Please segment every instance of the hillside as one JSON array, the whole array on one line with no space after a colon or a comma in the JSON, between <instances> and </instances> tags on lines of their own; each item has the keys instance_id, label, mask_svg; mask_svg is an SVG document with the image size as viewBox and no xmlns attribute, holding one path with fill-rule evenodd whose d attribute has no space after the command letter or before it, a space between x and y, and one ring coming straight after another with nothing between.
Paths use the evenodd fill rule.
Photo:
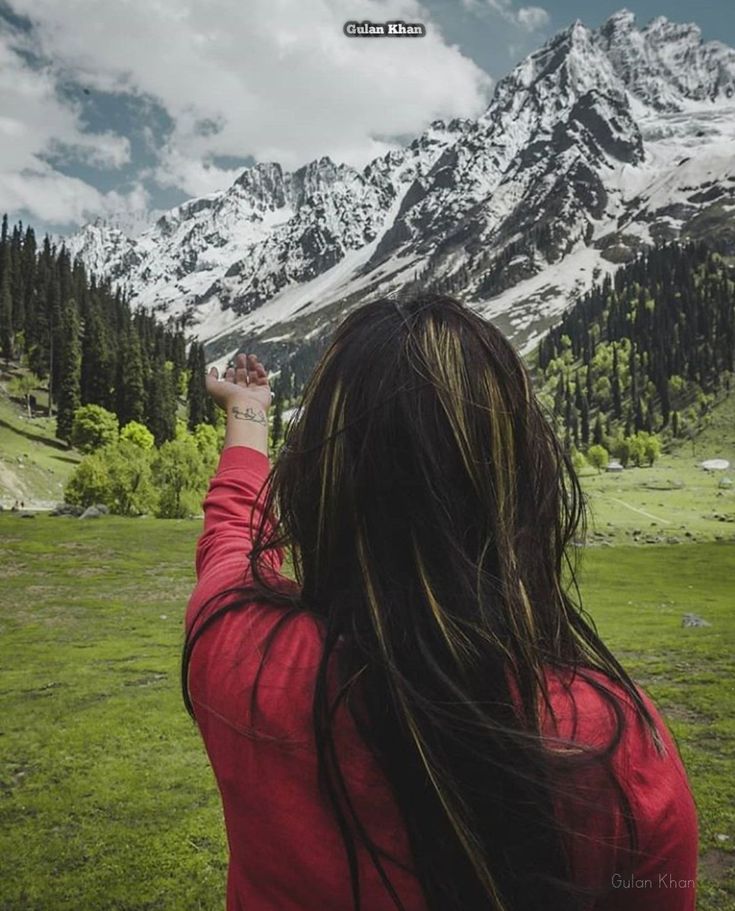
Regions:
<instances>
[{"instance_id":1,"label":"hillside","mask_svg":"<svg viewBox=\"0 0 735 911\"><path fill-rule=\"evenodd\" d=\"M474 308L496 321L522 350L531 350L544 332L595 281L633 259L638 251L672 240L706 240L715 251L735 254L735 161L730 151L735 137L735 51L717 42L703 43L698 27L657 18L641 29L625 9L594 30L577 21L524 60L498 84L488 109L477 119L433 123L411 143L374 160L361 171L323 157L289 173L276 162L261 162L247 169L226 190L181 204L134 239L100 221L64 240L90 269L130 289L132 300L157 313L183 319L206 345L207 361L221 363L244 345L256 347L271 366L309 361L332 326L366 297L419 285L459 292Z\"/></svg>"},{"instance_id":2,"label":"hillside","mask_svg":"<svg viewBox=\"0 0 735 911\"><path fill-rule=\"evenodd\" d=\"M533 358L542 397L556 418L558 433L579 449L602 443L610 451L613 441L639 431L661 434L664 442L695 436L712 405L731 391L735 362L735 269L731 259L712 252L702 244L691 243L683 247L672 243L639 255L635 261L598 284L572 306L559 323L542 339Z\"/></svg>"},{"instance_id":3,"label":"hillside","mask_svg":"<svg viewBox=\"0 0 735 911\"><path fill-rule=\"evenodd\" d=\"M87 407L87 421L106 421L113 428L144 423L158 447L174 439L179 415L192 427L216 421L214 405L204 391L205 364L202 346L191 341L188 352L184 326L176 321L163 321L141 308L133 310L124 294L108 282L89 275L80 260L73 261L65 249L54 246L47 235L39 246L32 227L17 223L11 228L5 215L0 226L0 484L0 502L11 505L16 501L56 502L61 499L65 481L80 457L70 449L79 408ZM74 442L85 448L78 435Z\"/></svg>"},{"instance_id":4,"label":"hillside","mask_svg":"<svg viewBox=\"0 0 735 911\"><path fill-rule=\"evenodd\" d=\"M81 458L80 454L55 437L56 420L39 414L29 419L21 400L9 395L7 389L9 380L21 372L17 365L0 366L0 505L7 509L12 507L16 500L23 501L26 507L48 507L63 499L63 485ZM36 390L39 405L43 405L42 390Z\"/></svg>"}]
</instances>

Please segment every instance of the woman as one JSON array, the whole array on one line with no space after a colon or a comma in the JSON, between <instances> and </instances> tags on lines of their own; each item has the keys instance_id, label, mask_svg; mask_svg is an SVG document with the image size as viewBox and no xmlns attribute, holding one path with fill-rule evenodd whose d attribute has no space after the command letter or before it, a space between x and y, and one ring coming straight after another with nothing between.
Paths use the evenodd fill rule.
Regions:
<instances>
[{"instance_id":1,"label":"woman","mask_svg":"<svg viewBox=\"0 0 735 911\"><path fill-rule=\"evenodd\" d=\"M228 413L224 451L204 504L205 518L196 558L198 582L188 606L183 667L184 697L199 726L221 792L230 848L227 908L251 911L427 909L434 911L570 911L574 909L694 909L697 839L695 807L676 747L651 701L635 686L569 594L575 582L567 550L584 520L582 496L574 471L535 399L525 366L499 331L452 297L423 295L403 304L385 298L358 308L343 321L305 389L302 404L271 469L267 449L270 392L266 371L254 355L240 355L221 381L213 368L206 389ZM296 583L279 574L286 546L292 550Z\"/></svg>"}]
</instances>

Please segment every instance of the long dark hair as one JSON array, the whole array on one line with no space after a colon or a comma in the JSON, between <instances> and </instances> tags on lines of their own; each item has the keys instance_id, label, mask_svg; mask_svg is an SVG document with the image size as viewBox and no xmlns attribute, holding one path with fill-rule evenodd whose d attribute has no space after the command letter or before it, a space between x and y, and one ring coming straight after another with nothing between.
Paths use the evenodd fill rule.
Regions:
<instances>
[{"instance_id":1,"label":"long dark hair","mask_svg":"<svg viewBox=\"0 0 735 911\"><path fill-rule=\"evenodd\" d=\"M193 713L187 685L188 662L198 637L220 614L260 599L287 608L274 634L291 618L305 611L321 619L324 643L313 702L313 724L322 786L331 803L345 846L356 909L360 904L356 843L365 846L397 908L403 906L382 866L381 853L356 816L335 747L327 674L330 659L337 659L340 700L346 700L361 735L382 768L405 821L416 873L432 911L467 911L471 909L568 911L578 906L584 891L571 865L568 833L555 810L574 795L578 769L593 762L608 770L626 720L618 698L594 673L588 678L614 711L617 730L602 749L571 749L542 735L540 714L551 707L547 675L550 668L574 675L596 670L623 691L656 740L655 725L633 682L599 637L581 606L575 578L575 538L585 533L585 503L575 471L534 394L526 366L500 331L455 298L425 293L409 300L378 299L351 312L337 330L304 390L303 399L262 491L265 513L275 521L271 535L261 520L250 556L250 584L228 591L232 598L192 626L182 654L182 685L188 710ZM262 554L275 547L291 548L297 584L282 586L263 572ZM617 786L631 848L635 846L635 827L623 790Z\"/></svg>"}]
</instances>

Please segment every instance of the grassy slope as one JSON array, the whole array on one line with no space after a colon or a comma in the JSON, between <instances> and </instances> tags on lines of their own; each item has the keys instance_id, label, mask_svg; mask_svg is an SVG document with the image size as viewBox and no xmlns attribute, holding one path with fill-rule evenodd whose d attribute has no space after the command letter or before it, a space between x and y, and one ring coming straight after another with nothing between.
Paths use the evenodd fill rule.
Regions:
<instances>
[{"instance_id":1,"label":"grassy slope","mask_svg":"<svg viewBox=\"0 0 735 911\"><path fill-rule=\"evenodd\" d=\"M90 523L42 516L30 520L7 514L0 517L0 545L8 556L0 565L0 854L13 876L1 878L1 911L154 911L158 909L221 909L223 902L226 854L218 795L200 740L183 710L177 688L182 613L193 583L193 548L200 522L110 519ZM677 546L589 548L582 555L582 580L585 602L603 634L667 712L689 768L701 814L703 865L700 911L735 911L735 787L731 772L735 758L735 709L732 646L735 630L730 586L735 570L735 544L711 542ZM693 610L711 622L711 627L683 629L680 615Z\"/></svg>"},{"instance_id":2,"label":"grassy slope","mask_svg":"<svg viewBox=\"0 0 735 911\"><path fill-rule=\"evenodd\" d=\"M81 456L55 438L55 418L39 417L28 418L24 407L16 400L9 397L6 390L7 380L18 373L16 369L9 371L3 369L0 373L0 502L9 507L17 498L26 501L60 501L63 497L63 486ZM43 394L38 392L39 405Z\"/></svg>"}]
</instances>

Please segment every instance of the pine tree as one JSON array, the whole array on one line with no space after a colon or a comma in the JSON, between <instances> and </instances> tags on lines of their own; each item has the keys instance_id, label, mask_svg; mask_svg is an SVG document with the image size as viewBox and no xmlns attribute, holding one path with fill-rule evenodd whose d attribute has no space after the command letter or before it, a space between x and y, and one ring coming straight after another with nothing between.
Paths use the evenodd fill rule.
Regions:
<instances>
[{"instance_id":1,"label":"pine tree","mask_svg":"<svg viewBox=\"0 0 735 911\"><path fill-rule=\"evenodd\" d=\"M273 414L271 434L272 434L272 445L275 449L280 442L283 433L283 394L281 384L278 384L273 399Z\"/></svg>"},{"instance_id":2,"label":"pine tree","mask_svg":"<svg viewBox=\"0 0 735 911\"><path fill-rule=\"evenodd\" d=\"M33 229L28 227L25 233L21 258L25 301L23 310L24 314L24 325L21 327L24 331L26 339L26 346L28 346L29 329L36 319L36 310L35 306L36 296L36 283L37 279L36 268L36 241Z\"/></svg>"},{"instance_id":3,"label":"pine tree","mask_svg":"<svg viewBox=\"0 0 735 911\"><path fill-rule=\"evenodd\" d=\"M25 277L23 269L22 256L23 239L21 222L14 227L10 244L11 258L11 286L12 308L12 325L15 332L23 331L25 323Z\"/></svg>"},{"instance_id":4,"label":"pine tree","mask_svg":"<svg viewBox=\"0 0 735 911\"><path fill-rule=\"evenodd\" d=\"M51 416L54 402L57 391L60 373L59 366L60 361L59 353L62 342L61 331L61 314L60 287L58 282L52 274L49 279L46 300L48 356L48 416Z\"/></svg>"},{"instance_id":5,"label":"pine tree","mask_svg":"<svg viewBox=\"0 0 735 911\"><path fill-rule=\"evenodd\" d=\"M586 397L584 395L581 400L580 417L580 436L582 443L586 446L589 442L590 433L589 418L589 409Z\"/></svg>"},{"instance_id":6,"label":"pine tree","mask_svg":"<svg viewBox=\"0 0 735 911\"><path fill-rule=\"evenodd\" d=\"M14 355L12 313L12 304L9 269L3 269L2 277L0 280L0 353L8 362Z\"/></svg>"},{"instance_id":7,"label":"pine tree","mask_svg":"<svg viewBox=\"0 0 735 911\"><path fill-rule=\"evenodd\" d=\"M626 410L625 417L624 432L624 436L627 437L631 436L633 431L633 419L632 412L630 406Z\"/></svg>"},{"instance_id":8,"label":"pine tree","mask_svg":"<svg viewBox=\"0 0 735 911\"><path fill-rule=\"evenodd\" d=\"M602 417L601 413L598 411L594 424L592 437L594 445L602 445L604 440L604 431Z\"/></svg>"},{"instance_id":9,"label":"pine tree","mask_svg":"<svg viewBox=\"0 0 735 911\"><path fill-rule=\"evenodd\" d=\"M632 345L630 353L629 365L630 373L630 398L636 412L636 430L642 429L638 425L639 406L637 365L636 347Z\"/></svg>"},{"instance_id":10,"label":"pine tree","mask_svg":"<svg viewBox=\"0 0 735 911\"><path fill-rule=\"evenodd\" d=\"M619 366L618 351L617 343L613 343L612 350L613 350L612 367L612 378L611 382L612 390L613 410L615 418L619 420L622 416L622 407Z\"/></svg>"},{"instance_id":11,"label":"pine tree","mask_svg":"<svg viewBox=\"0 0 735 911\"><path fill-rule=\"evenodd\" d=\"M634 400L634 428L636 432L645 429L645 420L643 408L643 403L640 397L636 396Z\"/></svg>"},{"instance_id":12,"label":"pine tree","mask_svg":"<svg viewBox=\"0 0 735 911\"><path fill-rule=\"evenodd\" d=\"M662 424L665 427L669 422L671 409L668 379L665 375L662 375L659 385L659 393L661 402Z\"/></svg>"},{"instance_id":13,"label":"pine tree","mask_svg":"<svg viewBox=\"0 0 735 911\"><path fill-rule=\"evenodd\" d=\"M176 398L174 384L174 376L173 363L161 360L156 363L151 375L147 412L147 426L154 435L155 443L159 446L168 440L174 439L176 427Z\"/></svg>"},{"instance_id":14,"label":"pine tree","mask_svg":"<svg viewBox=\"0 0 735 911\"><path fill-rule=\"evenodd\" d=\"M188 420L189 429L193 430L199 423L207 423L207 395L204 383L205 364L203 346L196 342L192 342L189 354L187 365L190 372L187 394L189 415Z\"/></svg>"},{"instance_id":15,"label":"pine tree","mask_svg":"<svg viewBox=\"0 0 735 911\"><path fill-rule=\"evenodd\" d=\"M554 405L554 413L558 415L562 414L562 411L565 405L565 386L563 374L560 373L559 376L555 392Z\"/></svg>"},{"instance_id":16,"label":"pine tree","mask_svg":"<svg viewBox=\"0 0 735 911\"><path fill-rule=\"evenodd\" d=\"M206 391L205 381L206 371L206 360L204 347L203 343L200 347L200 367L202 379L202 385L204 390L205 406L205 422L214 427L218 426L219 422L219 410L214 400Z\"/></svg>"},{"instance_id":17,"label":"pine tree","mask_svg":"<svg viewBox=\"0 0 735 911\"><path fill-rule=\"evenodd\" d=\"M84 321L82 352L82 374L81 391L83 404L98 404L109 409L113 405L112 396L112 358L106 330L96 301L90 305Z\"/></svg>"},{"instance_id":18,"label":"pine tree","mask_svg":"<svg viewBox=\"0 0 735 911\"><path fill-rule=\"evenodd\" d=\"M122 348L117 393L118 404L117 411L121 426L131 421L137 421L143 423L145 407L145 392L141 349L139 337L132 324L128 329L126 339Z\"/></svg>"},{"instance_id":19,"label":"pine tree","mask_svg":"<svg viewBox=\"0 0 735 911\"><path fill-rule=\"evenodd\" d=\"M643 422L644 428L648 433L653 433L654 429L654 406L652 400L649 398L646 405Z\"/></svg>"},{"instance_id":20,"label":"pine tree","mask_svg":"<svg viewBox=\"0 0 735 911\"><path fill-rule=\"evenodd\" d=\"M2 228L0 232L0 353L6 360L10 360L14 355L13 292L12 284L13 272L13 266L10 240L8 234L8 220L6 214L2 221Z\"/></svg>"},{"instance_id":21,"label":"pine tree","mask_svg":"<svg viewBox=\"0 0 735 911\"><path fill-rule=\"evenodd\" d=\"M60 380L58 390L56 436L69 443L75 411L81 404L80 384L81 376L81 348L79 336L79 322L76 303L70 299L63 308L59 336L59 349L58 356Z\"/></svg>"}]
</instances>

